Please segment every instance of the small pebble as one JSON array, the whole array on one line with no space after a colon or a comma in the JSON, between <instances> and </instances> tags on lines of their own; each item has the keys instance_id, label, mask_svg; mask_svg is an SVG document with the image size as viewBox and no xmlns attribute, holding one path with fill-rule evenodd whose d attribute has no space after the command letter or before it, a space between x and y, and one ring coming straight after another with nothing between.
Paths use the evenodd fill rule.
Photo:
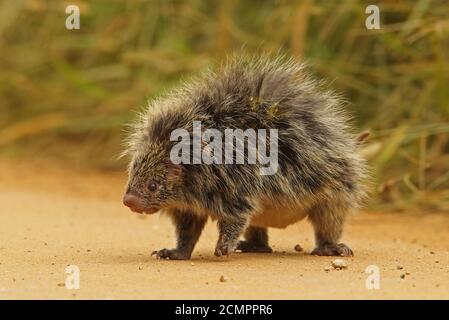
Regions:
<instances>
[{"instance_id":1,"label":"small pebble","mask_svg":"<svg viewBox=\"0 0 449 320\"><path fill-rule=\"evenodd\" d=\"M405 279L406 274L405 276L405 274L401 274L400 277L401 279Z\"/></svg>"},{"instance_id":2,"label":"small pebble","mask_svg":"<svg viewBox=\"0 0 449 320\"><path fill-rule=\"evenodd\" d=\"M58 283L57 286L60 287L64 287L65 285L65 283Z\"/></svg>"},{"instance_id":3,"label":"small pebble","mask_svg":"<svg viewBox=\"0 0 449 320\"><path fill-rule=\"evenodd\" d=\"M222 275L219 280L221 281L219 282L224 282L228 281L228 278L223 275Z\"/></svg>"},{"instance_id":4,"label":"small pebble","mask_svg":"<svg viewBox=\"0 0 449 320\"><path fill-rule=\"evenodd\" d=\"M328 272L332 270L331 269L330 267L326 267L325 266L324 271Z\"/></svg>"},{"instance_id":5,"label":"small pebble","mask_svg":"<svg viewBox=\"0 0 449 320\"><path fill-rule=\"evenodd\" d=\"M196 264L192 262L190 264L193 266Z\"/></svg>"},{"instance_id":6,"label":"small pebble","mask_svg":"<svg viewBox=\"0 0 449 320\"><path fill-rule=\"evenodd\" d=\"M397 268L397 270L402 270L403 268L403 266L402 265L398 265Z\"/></svg>"},{"instance_id":7,"label":"small pebble","mask_svg":"<svg viewBox=\"0 0 449 320\"><path fill-rule=\"evenodd\" d=\"M296 244L294 248L294 250L298 252L302 252L303 250L303 249L300 244Z\"/></svg>"},{"instance_id":8,"label":"small pebble","mask_svg":"<svg viewBox=\"0 0 449 320\"><path fill-rule=\"evenodd\" d=\"M348 266L347 262L345 260L341 259L334 259L336 260L332 261L332 266L333 268L338 270L342 269L346 269Z\"/></svg>"}]
</instances>

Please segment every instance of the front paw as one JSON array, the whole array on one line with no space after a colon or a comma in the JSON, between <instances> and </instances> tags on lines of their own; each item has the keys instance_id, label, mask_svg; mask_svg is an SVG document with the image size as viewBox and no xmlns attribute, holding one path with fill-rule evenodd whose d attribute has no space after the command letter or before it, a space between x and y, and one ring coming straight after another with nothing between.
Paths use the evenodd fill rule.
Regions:
<instances>
[{"instance_id":1,"label":"front paw","mask_svg":"<svg viewBox=\"0 0 449 320\"><path fill-rule=\"evenodd\" d=\"M164 249L157 251L152 252L151 256L155 255L157 259L178 260L186 260L190 259L191 254L185 252L178 249L165 249L164 247Z\"/></svg>"},{"instance_id":2,"label":"front paw","mask_svg":"<svg viewBox=\"0 0 449 320\"><path fill-rule=\"evenodd\" d=\"M215 250L214 255L218 257L228 255L236 249L236 243L221 241L219 241L216 246Z\"/></svg>"},{"instance_id":3,"label":"front paw","mask_svg":"<svg viewBox=\"0 0 449 320\"><path fill-rule=\"evenodd\" d=\"M339 244L329 244L315 248L312 252L311 254L313 255L320 256L338 256L351 257L354 255L353 252L346 244L341 243Z\"/></svg>"}]
</instances>

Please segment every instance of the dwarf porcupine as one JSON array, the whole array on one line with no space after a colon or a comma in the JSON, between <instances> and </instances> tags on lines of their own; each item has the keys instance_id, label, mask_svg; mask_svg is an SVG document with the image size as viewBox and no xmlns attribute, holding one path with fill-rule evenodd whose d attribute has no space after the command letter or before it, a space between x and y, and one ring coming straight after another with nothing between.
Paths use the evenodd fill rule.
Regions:
<instances>
[{"instance_id":1,"label":"dwarf porcupine","mask_svg":"<svg viewBox=\"0 0 449 320\"><path fill-rule=\"evenodd\" d=\"M348 117L342 109L343 99L309 77L303 65L282 56L274 58L238 56L184 84L169 94L153 101L132 127L125 152L131 156L128 172L129 178L123 202L135 212L153 213L161 210L171 217L176 227L177 247L153 252L160 258L175 259L189 259L209 216L218 221L219 238L215 250L216 256L227 255L236 249L246 252L271 252L268 242L267 226L283 228L308 216L314 228L316 244L312 254L349 256L353 254L349 247L339 242L347 213L359 207L365 195L364 178L365 164L358 152L359 141L350 131ZM174 163L170 157L171 150L178 142L170 138L175 129L184 129L191 134L194 121L200 122L203 129L214 129L222 132L227 129L277 129L278 168L273 175L262 175L260 162L239 164ZM238 241L243 233L246 240Z\"/></svg>"}]
</instances>

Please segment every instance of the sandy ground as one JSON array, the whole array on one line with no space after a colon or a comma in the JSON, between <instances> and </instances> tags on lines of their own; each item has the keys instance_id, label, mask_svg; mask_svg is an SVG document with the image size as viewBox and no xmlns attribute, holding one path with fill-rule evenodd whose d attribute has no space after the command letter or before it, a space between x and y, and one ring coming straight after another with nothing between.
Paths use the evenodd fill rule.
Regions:
<instances>
[{"instance_id":1,"label":"sandy ground","mask_svg":"<svg viewBox=\"0 0 449 320\"><path fill-rule=\"evenodd\" d=\"M349 269L325 271L334 258L309 256L308 252L313 249L312 227L305 221L284 230L272 230L270 233L274 254L236 254L226 258L217 258L212 255L217 233L211 222L205 229L190 261L162 261L150 256L151 251L173 245L173 229L168 220L157 215L142 218L123 207L120 200L125 178L124 174L108 174L68 169L46 164L29 164L0 160L0 299L179 299L307 299L311 298L334 299L349 299L449 298L449 214L393 213L364 212L351 218L347 226L344 240L355 252L355 258L346 259L349 264ZM65 269L67 265L77 265L80 270L80 290L68 290L64 285L67 275ZM380 272L380 290L366 289L366 267L376 265ZM294 252L293 246L299 242L306 252ZM221 276L228 278L224 283L219 280Z\"/></svg>"}]
</instances>

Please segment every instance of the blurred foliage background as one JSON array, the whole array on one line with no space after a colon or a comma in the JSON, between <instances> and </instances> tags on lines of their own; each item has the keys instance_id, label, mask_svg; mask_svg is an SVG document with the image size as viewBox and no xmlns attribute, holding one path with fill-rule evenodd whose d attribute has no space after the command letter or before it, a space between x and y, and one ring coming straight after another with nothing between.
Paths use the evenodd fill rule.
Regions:
<instances>
[{"instance_id":1,"label":"blurred foliage background","mask_svg":"<svg viewBox=\"0 0 449 320\"><path fill-rule=\"evenodd\" d=\"M91 166L107 169L123 169L125 163L116 159L121 147L123 127L150 98L167 90L182 79L241 48L253 53L282 51L299 59L306 59L317 77L329 79L334 88L345 95L351 103L349 107L360 130L370 128L373 136L364 151L372 166L375 200L372 205L397 209L419 206L430 209L449 210L449 0L395 0L373 1L308 0L300 1L275 0L179 1L170 0L112 1L2 0L0 8L0 155L31 160L39 156L66 162L68 166ZM365 7L370 4L379 5L381 15L381 30L367 30L365 26ZM65 29L66 5L77 4L81 12L81 30Z\"/></svg>"}]
</instances>

